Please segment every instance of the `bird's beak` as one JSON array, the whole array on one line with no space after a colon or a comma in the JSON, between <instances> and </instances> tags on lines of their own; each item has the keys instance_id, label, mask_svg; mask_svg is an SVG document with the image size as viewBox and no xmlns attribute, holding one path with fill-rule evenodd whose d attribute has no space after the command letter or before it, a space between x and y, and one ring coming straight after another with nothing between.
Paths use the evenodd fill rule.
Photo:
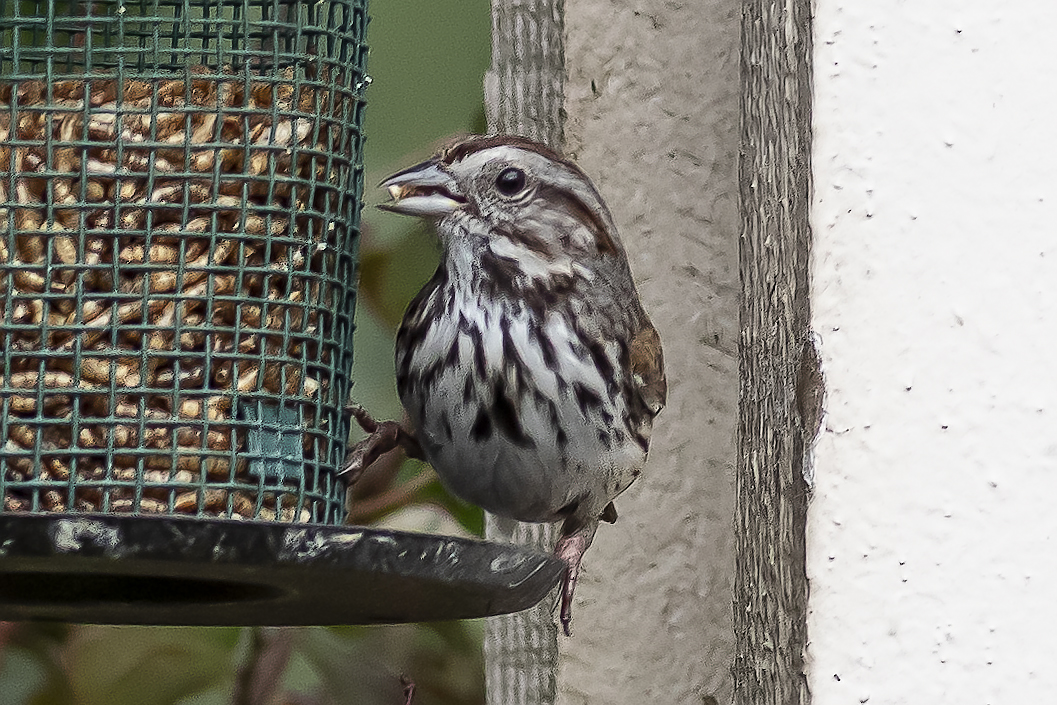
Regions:
<instances>
[{"instance_id":1,"label":"bird's beak","mask_svg":"<svg viewBox=\"0 0 1057 705\"><path fill-rule=\"evenodd\" d=\"M454 179L436 160L431 160L406 169L384 180L379 186L387 189L391 200L378 206L384 210L422 217L442 217L466 205L466 199L459 191Z\"/></svg>"}]
</instances>

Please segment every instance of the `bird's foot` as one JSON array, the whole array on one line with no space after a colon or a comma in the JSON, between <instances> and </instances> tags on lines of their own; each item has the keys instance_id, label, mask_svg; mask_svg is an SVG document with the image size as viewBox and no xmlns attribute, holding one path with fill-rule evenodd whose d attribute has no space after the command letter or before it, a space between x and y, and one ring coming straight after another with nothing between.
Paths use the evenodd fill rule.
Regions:
<instances>
[{"instance_id":1,"label":"bird's foot","mask_svg":"<svg viewBox=\"0 0 1057 705\"><path fill-rule=\"evenodd\" d=\"M346 457L343 469L338 474L348 474L350 484L355 483L364 470L382 455L402 447L408 456L421 459L423 455L421 448L414 436L396 421L379 422L373 419L362 406L352 405L349 410L363 430L369 435L354 446Z\"/></svg>"},{"instance_id":2,"label":"bird's foot","mask_svg":"<svg viewBox=\"0 0 1057 705\"><path fill-rule=\"evenodd\" d=\"M598 522L591 522L571 532L566 531L567 527L563 527L563 534L558 540L555 546L555 555L567 565L561 586L561 596L560 619L565 636L571 636L572 603L583 555L591 544Z\"/></svg>"},{"instance_id":3,"label":"bird's foot","mask_svg":"<svg viewBox=\"0 0 1057 705\"><path fill-rule=\"evenodd\" d=\"M402 675L400 678L401 684L403 688L403 692L405 699L404 705L412 705L416 686L414 681L407 677Z\"/></svg>"}]
</instances>

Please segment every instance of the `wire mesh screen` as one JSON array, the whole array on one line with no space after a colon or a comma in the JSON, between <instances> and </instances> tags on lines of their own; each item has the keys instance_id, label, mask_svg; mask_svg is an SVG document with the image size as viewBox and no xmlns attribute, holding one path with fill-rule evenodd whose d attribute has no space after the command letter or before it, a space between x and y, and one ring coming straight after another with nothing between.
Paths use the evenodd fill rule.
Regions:
<instances>
[{"instance_id":1,"label":"wire mesh screen","mask_svg":"<svg viewBox=\"0 0 1057 705\"><path fill-rule=\"evenodd\" d=\"M4 511L80 511L179 514L340 524L345 490L335 474L345 452L359 206L365 61L365 0L102 0L80 4L49 0L0 0L0 492Z\"/></svg>"}]
</instances>

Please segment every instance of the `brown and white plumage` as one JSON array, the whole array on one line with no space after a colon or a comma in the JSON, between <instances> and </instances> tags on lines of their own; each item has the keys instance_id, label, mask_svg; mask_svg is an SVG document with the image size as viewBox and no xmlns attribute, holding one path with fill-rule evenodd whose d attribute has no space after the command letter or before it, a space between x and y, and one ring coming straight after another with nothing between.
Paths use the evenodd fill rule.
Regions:
<instances>
[{"instance_id":1,"label":"brown and white plumage","mask_svg":"<svg viewBox=\"0 0 1057 705\"><path fill-rule=\"evenodd\" d=\"M567 630L573 588L583 552L589 546L600 519L615 520L611 502L639 475L646 461L653 420L665 403L666 386L660 340L640 302L624 250L609 212L593 185L580 169L546 147L523 138L500 135L465 139L434 157L383 182L394 199L383 208L432 219L444 251L436 274L410 304L398 335L396 358L398 390L424 454L452 492L497 514L525 521L565 523L556 551L569 565L561 615Z\"/></svg>"}]
</instances>

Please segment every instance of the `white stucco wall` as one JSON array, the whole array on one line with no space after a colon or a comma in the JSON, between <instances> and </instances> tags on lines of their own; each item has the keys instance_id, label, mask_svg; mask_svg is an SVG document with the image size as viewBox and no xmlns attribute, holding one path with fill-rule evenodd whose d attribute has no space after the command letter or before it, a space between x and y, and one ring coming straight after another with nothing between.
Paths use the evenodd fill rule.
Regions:
<instances>
[{"instance_id":1,"label":"white stucco wall","mask_svg":"<svg viewBox=\"0 0 1057 705\"><path fill-rule=\"evenodd\" d=\"M1057 321L1057 40L1057 2L1036 0L996 3L974 0L844 2L817 0L815 25L813 325L819 337L828 392L823 430L813 451L814 485L808 520L809 628L808 679L815 705L855 703L1043 703L1057 699Z\"/></svg>"}]
</instances>

